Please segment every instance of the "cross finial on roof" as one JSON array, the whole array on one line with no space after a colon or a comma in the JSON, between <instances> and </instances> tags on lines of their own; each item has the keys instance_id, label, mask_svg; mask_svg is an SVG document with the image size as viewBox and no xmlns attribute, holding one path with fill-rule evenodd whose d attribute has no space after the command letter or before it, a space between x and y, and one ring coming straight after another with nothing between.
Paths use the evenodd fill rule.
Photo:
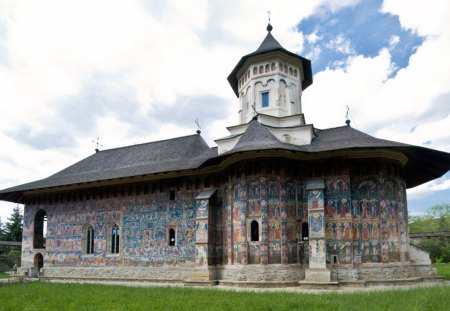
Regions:
<instances>
[{"instance_id":1,"label":"cross finial on roof","mask_svg":"<svg viewBox=\"0 0 450 311\"><path fill-rule=\"evenodd\" d=\"M270 23L271 20L270 17L271 12L269 11L267 11L268 17L268 24L266 28L268 32L272 32L271 31L273 28L271 24Z\"/></svg>"},{"instance_id":2,"label":"cross finial on roof","mask_svg":"<svg viewBox=\"0 0 450 311\"><path fill-rule=\"evenodd\" d=\"M196 134L200 134L201 132L201 126L200 126L198 118L195 120L194 121L196 124L198 128L196 132L198 133Z\"/></svg>"},{"instance_id":3,"label":"cross finial on roof","mask_svg":"<svg viewBox=\"0 0 450 311\"><path fill-rule=\"evenodd\" d=\"M97 137L96 141L94 140L91 141L96 144L96 148L95 151L96 153L99 152L99 146L102 147L104 146L100 144L99 141L99 137Z\"/></svg>"},{"instance_id":4,"label":"cross finial on roof","mask_svg":"<svg viewBox=\"0 0 450 311\"><path fill-rule=\"evenodd\" d=\"M348 105L345 107L347 108L346 115L346 120L345 122L347 126L350 126L350 122L351 122L349 119L349 111L350 109Z\"/></svg>"},{"instance_id":5,"label":"cross finial on roof","mask_svg":"<svg viewBox=\"0 0 450 311\"><path fill-rule=\"evenodd\" d=\"M251 119L256 120L257 120L257 112L255 106L255 104L252 104L251 107L253 108L254 114L253 118Z\"/></svg>"}]
</instances>

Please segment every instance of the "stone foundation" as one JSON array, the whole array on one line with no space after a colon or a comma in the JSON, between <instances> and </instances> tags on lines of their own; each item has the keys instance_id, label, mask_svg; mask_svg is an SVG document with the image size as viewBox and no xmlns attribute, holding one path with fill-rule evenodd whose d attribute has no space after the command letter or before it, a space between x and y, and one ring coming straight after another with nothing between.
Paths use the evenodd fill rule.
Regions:
<instances>
[{"instance_id":1,"label":"stone foundation","mask_svg":"<svg viewBox=\"0 0 450 311\"><path fill-rule=\"evenodd\" d=\"M299 265L294 264L292 265L279 265L276 264L272 265L243 265L217 266L216 271L218 280L228 282L296 282L301 279L304 279L304 269Z\"/></svg>"},{"instance_id":2,"label":"stone foundation","mask_svg":"<svg viewBox=\"0 0 450 311\"><path fill-rule=\"evenodd\" d=\"M192 274L193 268L189 267L60 267L54 268L50 267L42 268L41 277L51 279L82 279L105 280L119 280L140 281L163 282L182 282L189 279Z\"/></svg>"}]
</instances>

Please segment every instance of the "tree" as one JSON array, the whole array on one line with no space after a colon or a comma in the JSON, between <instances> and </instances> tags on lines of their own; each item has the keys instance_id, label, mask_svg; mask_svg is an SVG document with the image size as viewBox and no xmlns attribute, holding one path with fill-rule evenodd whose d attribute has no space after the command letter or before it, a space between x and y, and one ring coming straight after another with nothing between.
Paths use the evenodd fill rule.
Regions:
<instances>
[{"instance_id":1,"label":"tree","mask_svg":"<svg viewBox=\"0 0 450 311\"><path fill-rule=\"evenodd\" d=\"M23 220L23 216L21 215L19 206L16 206L13 210L13 211L5 226L5 240L21 242L22 240Z\"/></svg>"},{"instance_id":2,"label":"tree","mask_svg":"<svg viewBox=\"0 0 450 311\"><path fill-rule=\"evenodd\" d=\"M409 228L411 233L438 232L450 230L450 204L441 204L428 208L425 216L410 216L409 221ZM428 252L433 263L434 262L439 261L446 262L450 261L450 242L448 237L434 237L430 238L424 239L418 244L418 247Z\"/></svg>"},{"instance_id":3,"label":"tree","mask_svg":"<svg viewBox=\"0 0 450 311\"><path fill-rule=\"evenodd\" d=\"M432 207L428 208L426 214L423 216L409 216L409 228L411 233L431 232L448 231L450 230L450 204L444 204L436 205Z\"/></svg>"},{"instance_id":4,"label":"tree","mask_svg":"<svg viewBox=\"0 0 450 311\"><path fill-rule=\"evenodd\" d=\"M2 222L1 217L0 218L0 240L4 240L4 226Z\"/></svg>"}]
</instances>

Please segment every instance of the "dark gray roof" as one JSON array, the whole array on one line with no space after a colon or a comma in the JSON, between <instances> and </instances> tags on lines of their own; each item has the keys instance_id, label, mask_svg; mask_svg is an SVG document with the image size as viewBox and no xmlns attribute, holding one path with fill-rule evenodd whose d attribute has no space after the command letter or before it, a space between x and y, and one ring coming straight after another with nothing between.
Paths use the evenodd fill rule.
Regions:
<instances>
[{"instance_id":1,"label":"dark gray roof","mask_svg":"<svg viewBox=\"0 0 450 311\"><path fill-rule=\"evenodd\" d=\"M0 200L20 202L24 191L41 189L108 180L200 168L219 163L224 159L233 154L261 150L286 150L298 153L301 160L301 154L308 154L342 150L350 152L359 149L384 149L395 150L405 154L409 160L405 167L406 186L410 188L439 177L446 173L450 168L450 154L445 152L430 149L376 138L348 126L327 129L323 130L315 129L316 136L309 145L298 146L279 141L267 128L256 120L252 120L233 149L217 156L217 148L210 148L200 135L195 135L101 151L47 178L0 191Z\"/></svg>"},{"instance_id":2,"label":"dark gray roof","mask_svg":"<svg viewBox=\"0 0 450 311\"><path fill-rule=\"evenodd\" d=\"M249 59L258 56L273 52L280 52L284 53L301 61L303 67L304 73L304 80L302 83L302 89L305 90L313 82L311 65L311 61L287 50L282 47L269 31L265 38L258 49L254 52L246 55L242 57L238 63L229 75L227 79L236 95L238 98L238 80L236 76L237 73L245 63Z\"/></svg>"},{"instance_id":3,"label":"dark gray roof","mask_svg":"<svg viewBox=\"0 0 450 311\"><path fill-rule=\"evenodd\" d=\"M252 120L246 130L239 139L234 148L226 153L234 153L242 151L256 150L267 149L276 149L281 148L285 145L277 139L266 127L261 124L256 120Z\"/></svg>"},{"instance_id":4,"label":"dark gray roof","mask_svg":"<svg viewBox=\"0 0 450 311\"><path fill-rule=\"evenodd\" d=\"M18 186L6 189L0 191L0 199L6 199L6 195L13 192L67 185L136 176L196 168L207 159L217 155L217 149L209 147L199 134L177 138L119 148L100 151L47 178Z\"/></svg>"},{"instance_id":5,"label":"dark gray roof","mask_svg":"<svg viewBox=\"0 0 450 311\"><path fill-rule=\"evenodd\" d=\"M212 164L216 162L220 162L223 158L235 153L274 149L285 150L307 154L343 150L349 151L360 149L387 149L399 151L407 156L409 160L405 167L406 183L408 188L414 187L423 183L439 177L446 173L450 168L450 154L445 152L407 144L376 138L348 126L337 127L323 130L315 129L316 136L309 145L305 145L299 146L282 142L272 135L266 127L255 120L252 120L234 148L214 158L207 161L204 165Z\"/></svg>"}]
</instances>

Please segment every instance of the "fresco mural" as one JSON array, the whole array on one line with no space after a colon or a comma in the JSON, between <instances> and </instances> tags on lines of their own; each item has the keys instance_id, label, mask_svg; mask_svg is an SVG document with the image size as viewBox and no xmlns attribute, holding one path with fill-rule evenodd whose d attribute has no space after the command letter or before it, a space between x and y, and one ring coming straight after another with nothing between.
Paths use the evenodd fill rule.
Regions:
<instances>
[{"instance_id":1,"label":"fresco mural","mask_svg":"<svg viewBox=\"0 0 450 311\"><path fill-rule=\"evenodd\" d=\"M237 178L230 188L225 188L223 193L227 200L225 206L226 212L223 217L224 229L227 233L223 235L228 251L223 260L228 264L234 263L245 264L296 264L298 260L297 242L298 238L298 219L304 216L302 196L302 186L296 182L280 176L266 176L246 176ZM249 225L256 216L258 220L260 241L251 241ZM231 187L233 194L228 193ZM227 258L231 252L232 258Z\"/></svg>"},{"instance_id":2,"label":"fresco mural","mask_svg":"<svg viewBox=\"0 0 450 311\"><path fill-rule=\"evenodd\" d=\"M325 178L325 208L324 212L325 222L326 252L326 261L332 263L332 256L337 256L338 263L347 264L352 263L353 243L353 230L352 207L350 183L350 179L348 175L332 176Z\"/></svg>"},{"instance_id":3,"label":"fresco mural","mask_svg":"<svg viewBox=\"0 0 450 311\"><path fill-rule=\"evenodd\" d=\"M400 179L382 176L375 176L364 176L354 177L352 181L352 214L354 219L352 232L354 237L353 245L354 247L354 259L355 263L373 262L395 262L407 259L406 251L407 247L406 234L407 223L405 211L405 186Z\"/></svg>"},{"instance_id":4,"label":"fresco mural","mask_svg":"<svg viewBox=\"0 0 450 311\"><path fill-rule=\"evenodd\" d=\"M193 261L195 256L194 249L194 230L190 229L195 227L195 211L194 202L195 192L179 192L176 200L168 200L167 193L144 196L136 196L132 199L126 198L111 198L27 206L24 221L24 239L26 248L32 249L33 229L33 222L34 216L39 209L44 209L47 214L47 231L45 257L45 263L56 266L73 265L89 265L122 264L132 265L145 263L149 264L162 262L171 263ZM118 224L120 228L121 239L120 250L120 261L116 256L109 254L108 247L109 230L113 224ZM85 255L83 251L83 227L89 224L94 228L94 254ZM177 237L178 241L175 246L168 246L166 229L169 224L178 230Z\"/></svg>"}]
</instances>

